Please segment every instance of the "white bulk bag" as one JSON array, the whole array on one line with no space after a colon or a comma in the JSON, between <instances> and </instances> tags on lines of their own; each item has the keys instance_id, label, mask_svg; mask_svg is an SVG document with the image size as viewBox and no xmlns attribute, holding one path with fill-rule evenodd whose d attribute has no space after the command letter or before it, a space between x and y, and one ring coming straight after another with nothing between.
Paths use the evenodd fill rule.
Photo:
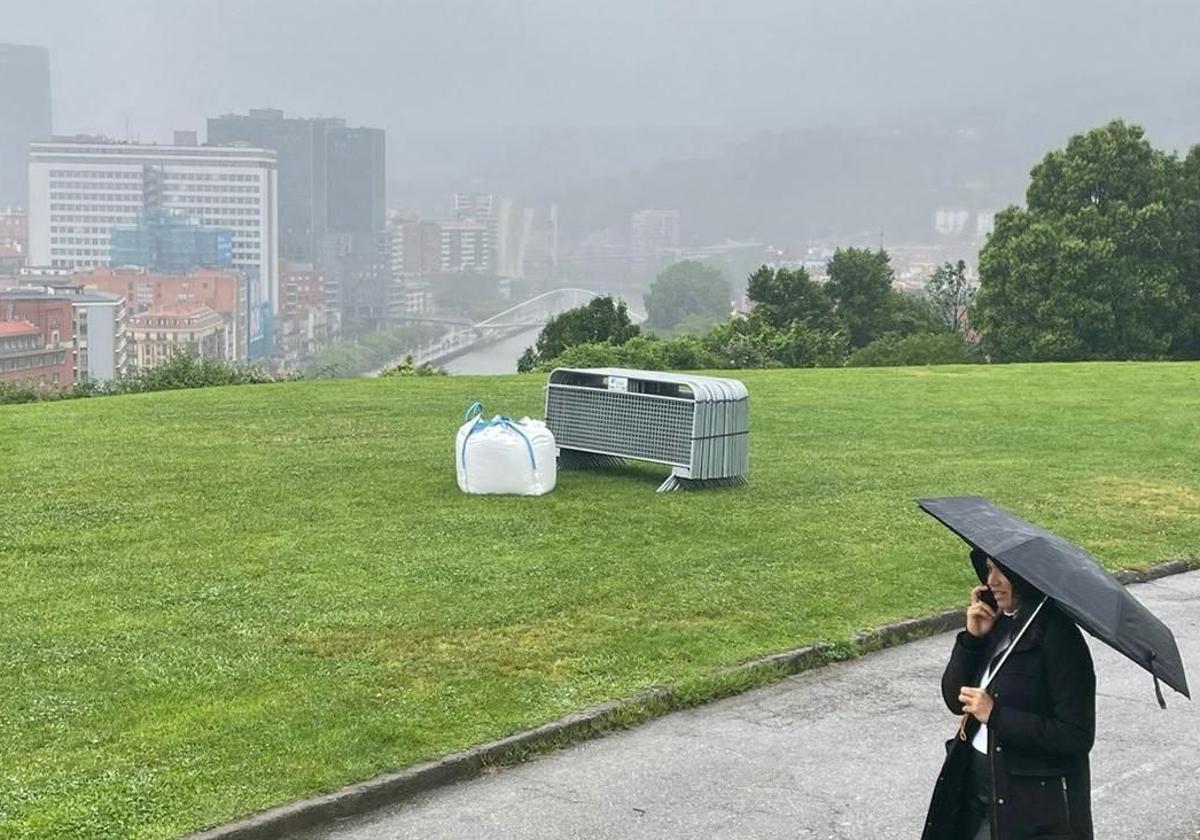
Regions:
<instances>
[{"instance_id":1,"label":"white bulk bag","mask_svg":"<svg viewBox=\"0 0 1200 840\"><path fill-rule=\"evenodd\" d=\"M526 417L517 422L497 415L490 422L478 416L469 420L460 427L456 441L457 482L463 492L474 494L542 495L554 489L556 483L557 451L553 434L544 423Z\"/></svg>"}]
</instances>

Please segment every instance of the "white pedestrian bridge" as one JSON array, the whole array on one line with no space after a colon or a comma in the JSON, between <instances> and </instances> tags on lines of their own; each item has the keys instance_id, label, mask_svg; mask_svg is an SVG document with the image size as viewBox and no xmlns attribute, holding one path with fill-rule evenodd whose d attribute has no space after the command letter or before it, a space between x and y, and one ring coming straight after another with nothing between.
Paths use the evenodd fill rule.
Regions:
<instances>
[{"instance_id":1,"label":"white pedestrian bridge","mask_svg":"<svg viewBox=\"0 0 1200 840\"><path fill-rule=\"evenodd\" d=\"M437 323L451 326L450 331L411 352L413 363L419 365L427 363L438 365L453 358L501 340L509 336L543 326L552 318L568 310L585 305L593 299L604 295L598 292L579 288L564 287L548 291L510 307L478 323L416 316L403 319L410 323ZM631 309L629 313L632 321L643 322L646 316ZM389 366L400 361L395 359Z\"/></svg>"}]
</instances>

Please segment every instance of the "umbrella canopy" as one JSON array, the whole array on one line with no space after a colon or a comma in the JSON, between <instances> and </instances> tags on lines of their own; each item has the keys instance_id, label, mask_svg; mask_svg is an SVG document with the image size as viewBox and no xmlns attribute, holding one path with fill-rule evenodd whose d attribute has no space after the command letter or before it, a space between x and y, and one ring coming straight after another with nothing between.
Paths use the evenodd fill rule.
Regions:
<instances>
[{"instance_id":1,"label":"umbrella canopy","mask_svg":"<svg viewBox=\"0 0 1200 840\"><path fill-rule=\"evenodd\" d=\"M1024 520L978 496L917 499L918 505L973 547L980 550L1025 579L1056 602L1059 608L1087 632L1120 652L1177 691L1190 699L1182 661L1172 632L1086 551L1061 537ZM1159 704L1165 706L1159 693Z\"/></svg>"}]
</instances>

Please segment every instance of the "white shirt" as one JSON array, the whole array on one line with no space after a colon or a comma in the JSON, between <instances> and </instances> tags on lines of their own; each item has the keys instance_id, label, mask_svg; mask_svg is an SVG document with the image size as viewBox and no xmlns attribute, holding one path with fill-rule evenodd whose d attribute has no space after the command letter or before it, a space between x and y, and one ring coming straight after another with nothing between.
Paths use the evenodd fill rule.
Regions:
<instances>
[{"instance_id":1,"label":"white shirt","mask_svg":"<svg viewBox=\"0 0 1200 840\"><path fill-rule=\"evenodd\" d=\"M1000 659L1013 641L1013 635L1011 632L991 657L980 681L981 686L987 683L992 675L992 662L999 664ZM973 738L971 743L975 750L987 755L988 726L982 722L979 729ZM1011 617L1013 613L1005 613L1005 615Z\"/></svg>"}]
</instances>

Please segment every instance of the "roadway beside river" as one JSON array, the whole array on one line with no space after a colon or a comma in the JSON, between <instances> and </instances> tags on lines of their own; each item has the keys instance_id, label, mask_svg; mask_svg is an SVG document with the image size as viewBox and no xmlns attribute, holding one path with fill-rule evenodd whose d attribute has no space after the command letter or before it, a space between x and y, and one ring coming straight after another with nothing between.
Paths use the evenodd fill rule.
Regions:
<instances>
[{"instance_id":1,"label":"roadway beside river","mask_svg":"<svg viewBox=\"0 0 1200 840\"><path fill-rule=\"evenodd\" d=\"M451 374L466 375L495 375L515 373L518 360L526 348L532 346L536 341L540 328L532 328L449 360L440 366Z\"/></svg>"}]
</instances>

